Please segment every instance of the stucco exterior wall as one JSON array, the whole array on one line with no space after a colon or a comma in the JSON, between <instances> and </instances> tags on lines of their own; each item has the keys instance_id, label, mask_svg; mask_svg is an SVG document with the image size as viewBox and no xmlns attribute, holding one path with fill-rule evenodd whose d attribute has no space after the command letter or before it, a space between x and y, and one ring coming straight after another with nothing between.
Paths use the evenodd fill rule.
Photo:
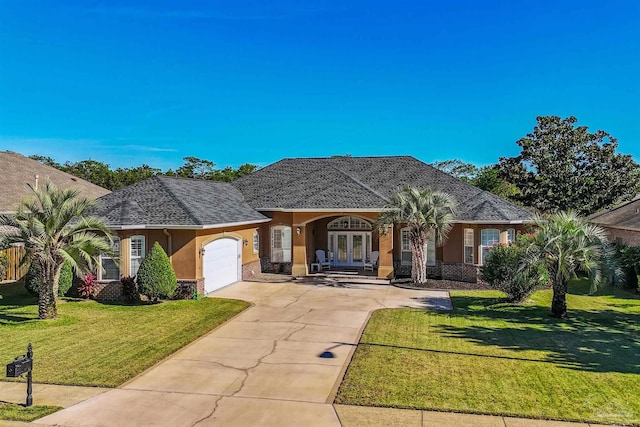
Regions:
<instances>
[{"instance_id":1,"label":"stucco exterior wall","mask_svg":"<svg viewBox=\"0 0 640 427\"><path fill-rule=\"evenodd\" d=\"M231 238L242 241L242 265L253 264L259 261L259 253L254 253L253 248L253 238L254 234L259 232L259 226L255 225L250 225L202 230L196 230L195 244L196 248L195 267L196 279L203 278L202 265L202 260L201 249L207 244L219 238Z\"/></svg>"},{"instance_id":2,"label":"stucco exterior wall","mask_svg":"<svg viewBox=\"0 0 640 427\"><path fill-rule=\"evenodd\" d=\"M620 229L603 226L609 238L610 242L617 243L621 243L630 246L640 246L640 231Z\"/></svg>"}]
</instances>

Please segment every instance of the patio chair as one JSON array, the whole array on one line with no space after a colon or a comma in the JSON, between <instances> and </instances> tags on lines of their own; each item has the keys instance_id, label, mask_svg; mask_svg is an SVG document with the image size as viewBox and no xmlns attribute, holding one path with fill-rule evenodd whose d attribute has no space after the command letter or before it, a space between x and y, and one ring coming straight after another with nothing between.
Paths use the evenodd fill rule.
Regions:
<instances>
[{"instance_id":1,"label":"patio chair","mask_svg":"<svg viewBox=\"0 0 640 427\"><path fill-rule=\"evenodd\" d=\"M331 267L331 263L329 260L325 255L325 251L323 250L319 249L317 250L316 251L316 257L317 261L320 265L320 270L327 268L326 269L332 268Z\"/></svg>"},{"instance_id":2,"label":"patio chair","mask_svg":"<svg viewBox=\"0 0 640 427\"><path fill-rule=\"evenodd\" d=\"M367 270L372 271L376 268L378 267L379 255L379 251L373 251L374 252L371 252L370 258L369 260L364 262L364 270L367 271Z\"/></svg>"}]
</instances>

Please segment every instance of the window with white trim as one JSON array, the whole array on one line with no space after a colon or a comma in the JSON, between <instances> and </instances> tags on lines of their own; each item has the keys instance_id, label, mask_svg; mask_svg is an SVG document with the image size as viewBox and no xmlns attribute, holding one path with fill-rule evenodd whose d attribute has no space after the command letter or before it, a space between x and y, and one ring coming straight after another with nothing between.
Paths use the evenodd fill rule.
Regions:
<instances>
[{"instance_id":1,"label":"window with white trim","mask_svg":"<svg viewBox=\"0 0 640 427\"><path fill-rule=\"evenodd\" d=\"M515 239L516 233L515 229L511 228L509 229L507 229L507 244L515 243Z\"/></svg>"},{"instance_id":2,"label":"window with white trim","mask_svg":"<svg viewBox=\"0 0 640 427\"><path fill-rule=\"evenodd\" d=\"M474 229L465 228L464 231L464 263L469 264L474 264Z\"/></svg>"},{"instance_id":3,"label":"window with white trim","mask_svg":"<svg viewBox=\"0 0 640 427\"><path fill-rule=\"evenodd\" d=\"M412 265L412 249L410 237L410 228L405 228L401 230L401 265ZM427 265L432 266L436 264L436 254L435 235L432 231L429 234L429 239L427 245Z\"/></svg>"},{"instance_id":4,"label":"window with white trim","mask_svg":"<svg viewBox=\"0 0 640 427\"><path fill-rule=\"evenodd\" d=\"M259 253L259 233L257 232L256 231L253 235L253 253L255 254Z\"/></svg>"},{"instance_id":5,"label":"window with white trim","mask_svg":"<svg viewBox=\"0 0 640 427\"><path fill-rule=\"evenodd\" d=\"M481 258L480 263L484 265L484 260L486 255L493 245L500 243L500 230L496 229L482 229L481 232Z\"/></svg>"},{"instance_id":6,"label":"window with white trim","mask_svg":"<svg viewBox=\"0 0 640 427\"><path fill-rule=\"evenodd\" d=\"M130 267L129 275L133 278L136 274L145 256L145 236L131 236L130 239L129 263Z\"/></svg>"},{"instance_id":7,"label":"window with white trim","mask_svg":"<svg viewBox=\"0 0 640 427\"><path fill-rule=\"evenodd\" d=\"M291 227L287 226L275 226L271 228L271 262L291 262Z\"/></svg>"},{"instance_id":8,"label":"window with white trim","mask_svg":"<svg viewBox=\"0 0 640 427\"><path fill-rule=\"evenodd\" d=\"M100 264L102 267L98 272L98 280L120 280L120 270L118 265L118 261L120 257L120 237L114 237L112 243L111 248L113 255L101 254L100 257Z\"/></svg>"},{"instance_id":9,"label":"window with white trim","mask_svg":"<svg viewBox=\"0 0 640 427\"><path fill-rule=\"evenodd\" d=\"M332 221L327 224L327 229L334 230L346 230L353 229L372 230L372 224L363 219L357 217L349 216L343 216Z\"/></svg>"}]
</instances>

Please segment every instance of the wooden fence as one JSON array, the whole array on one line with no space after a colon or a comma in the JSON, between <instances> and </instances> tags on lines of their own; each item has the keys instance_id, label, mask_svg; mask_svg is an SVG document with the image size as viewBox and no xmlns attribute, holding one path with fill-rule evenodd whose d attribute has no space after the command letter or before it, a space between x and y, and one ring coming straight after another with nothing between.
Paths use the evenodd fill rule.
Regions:
<instances>
[{"instance_id":1,"label":"wooden fence","mask_svg":"<svg viewBox=\"0 0 640 427\"><path fill-rule=\"evenodd\" d=\"M20 266L20 262L25 253L25 249L22 247L14 247L4 250L0 250L0 256L4 255L9 261L9 265L5 277L0 277L0 281L5 280L17 280L23 277L26 273L28 269L28 266Z\"/></svg>"}]
</instances>

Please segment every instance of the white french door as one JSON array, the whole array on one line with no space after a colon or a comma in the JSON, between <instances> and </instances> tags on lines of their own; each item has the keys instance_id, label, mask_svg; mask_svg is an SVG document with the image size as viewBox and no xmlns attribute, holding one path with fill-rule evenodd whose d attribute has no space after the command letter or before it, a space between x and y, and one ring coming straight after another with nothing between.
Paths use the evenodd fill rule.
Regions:
<instances>
[{"instance_id":1,"label":"white french door","mask_svg":"<svg viewBox=\"0 0 640 427\"><path fill-rule=\"evenodd\" d=\"M328 233L329 250L332 252L332 257L333 265L338 266L344 266L359 267L363 266L364 261L370 258L371 248L371 232L364 232L339 231Z\"/></svg>"}]
</instances>

